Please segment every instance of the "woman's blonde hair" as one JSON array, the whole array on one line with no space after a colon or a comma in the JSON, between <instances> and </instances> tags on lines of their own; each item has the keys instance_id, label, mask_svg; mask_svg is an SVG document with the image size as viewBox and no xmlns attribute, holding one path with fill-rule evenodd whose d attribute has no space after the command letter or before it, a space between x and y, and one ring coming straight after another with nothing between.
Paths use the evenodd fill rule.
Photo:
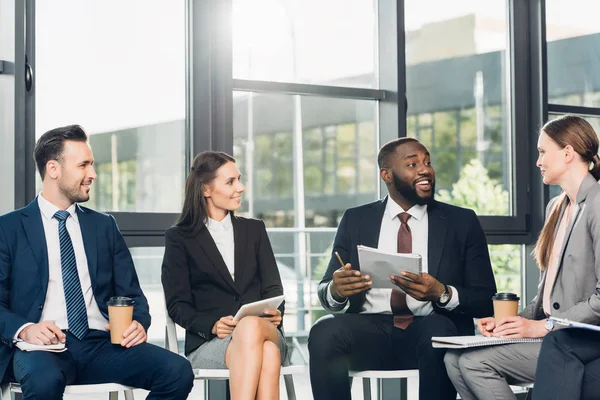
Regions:
<instances>
[{"instance_id":1,"label":"woman's blonde hair","mask_svg":"<svg viewBox=\"0 0 600 400\"><path fill-rule=\"evenodd\" d=\"M565 116L555 119L546 123L540 131L544 133L562 149L568 145L572 146L575 152L579 154L584 161L592 165L590 172L596 180L600 180L600 159L598 158L599 142L598 137L592 126L584 119L580 117L572 115L565 115ZM554 242L555 231L559 220L560 212L563 206L567 205L569 200L564 192L555 201L547 219L539 235L534 249L532 253L536 260L540 269L545 270L549 263Z\"/></svg>"}]
</instances>

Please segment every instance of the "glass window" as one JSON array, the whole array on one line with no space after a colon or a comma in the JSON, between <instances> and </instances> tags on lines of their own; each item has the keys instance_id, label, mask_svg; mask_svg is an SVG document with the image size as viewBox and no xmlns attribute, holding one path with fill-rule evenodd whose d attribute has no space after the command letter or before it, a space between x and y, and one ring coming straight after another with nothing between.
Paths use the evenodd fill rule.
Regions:
<instances>
[{"instance_id":1,"label":"glass window","mask_svg":"<svg viewBox=\"0 0 600 400\"><path fill-rule=\"evenodd\" d=\"M524 301L521 282L522 282L521 272L521 268L523 257L524 246L518 245L503 244L501 245L488 245L490 257L498 292L509 292L517 294L521 299L521 309L527 305Z\"/></svg>"},{"instance_id":2,"label":"glass window","mask_svg":"<svg viewBox=\"0 0 600 400\"><path fill-rule=\"evenodd\" d=\"M93 187L89 207L104 211L154 212L180 212L183 193L185 157L185 1L157 0L126 2L111 0L100 2L83 2L76 0L58 0L36 3L36 139L49 129L70 124L79 124L88 132L94 153L98 178Z\"/></svg>"},{"instance_id":3,"label":"glass window","mask_svg":"<svg viewBox=\"0 0 600 400\"><path fill-rule=\"evenodd\" d=\"M474 209L481 215L513 215L512 198L511 159L510 110L508 87L507 53L508 33L507 1L503 0L485 2L430 0L406 0L406 17L407 112L407 134L421 141L431 153L433 165L436 170L436 186L438 198ZM483 192L477 201L469 201L468 196L484 187L491 190L494 197L492 206L484 203L487 197ZM461 191L465 199L451 199ZM461 180L462 187L456 187Z\"/></svg>"},{"instance_id":4,"label":"glass window","mask_svg":"<svg viewBox=\"0 0 600 400\"><path fill-rule=\"evenodd\" d=\"M546 24L548 91L548 99L549 103L579 106L600 107L600 51L600 27L597 16L600 12L600 3L593 0L546 0Z\"/></svg>"},{"instance_id":5,"label":"glass window","mask_svg":"<svg viewBox=\"0 0 600 400\"><path fill-rule=\"evenodd\" d=\"M233 77L240 79L319 84L356 87L376 87L375 68L375 0L233 0Z\"/></svg>"},{"instance_id":6,"label":"glass window","mask_svg":"<svg viewBox=\"0 0 600 400\"><path fill-rule=\"evenodd\" d=\"M353 206L377 199L378 170L376 166L376 155L378 148L377 133L375 127L376 101L329 98L280 94L263 94L234 92L234 152L246 186L242 211L262 219L271 227L293 227L296 213L294 197L297 190L303 190L307 227L335 227L344 210ZM299 188L293 173L299 152L304 156L298 166L304 184ZM301 127L299 144L295 142L294 126L300 121Z\"/></svg>"}]
</instances>

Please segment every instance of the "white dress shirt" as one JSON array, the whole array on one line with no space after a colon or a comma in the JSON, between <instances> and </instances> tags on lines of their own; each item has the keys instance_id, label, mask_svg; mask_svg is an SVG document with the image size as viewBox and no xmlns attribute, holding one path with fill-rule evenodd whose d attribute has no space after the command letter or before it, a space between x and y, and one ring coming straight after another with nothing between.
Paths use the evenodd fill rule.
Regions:
<instances>
[{"instance_id":1,"label":"white dress shirt","mask_svg":"<svg viewBox=\"0 0 600 400\"><path fill-rule=\"evenodd\" d=\"M234 251L235 247L234 242L234 233L230 214L229 211L222 221L217 221L208 217L206 226L214 241L230 273L233 280L235 281L235 255Z\"/></svg>"},{"instance_id":2,"label":"white dress shirt","mask_svg":"<svg viewBox=\"0 0 600 400\"><path fill-rule=\"evenodd\" d=\"M48 283L46 295L40 321L53 321L61 330L68 329L68 325L66 305L63 284L60 251L60 244L58 228L58 221L53 216L60 209L48 201L40 193L37 198L41 214L46 241L48 261ZM72 242L75 255L78 273L87 312L89 329L104 330L109 321L102 315L94 297L83 240L76 210L76 204L72 204L67 210L71 216L66 219L66 227ZM15 335L15 340L21 331L30 324L24 324Z\"/></svg>"},{"instance_id":3,"label":"white dress shirt","mask_svg":"<svg viewBox=\"0 0 600 400\"><path fill-rule=\"evenodd\" d=\"M385 210L382 219L377 249L390 253L397 252L397 243L398 231L402 223L397 215L405 211L411 215L407 222L412 234L412 252L422 256L422 272L428 272L428 214L426 205L415 205L407 211L403 210L395 201L388 197ZM384 314L392 314L390 301L391 295L391 289L373 289L367 291L365 302L360 312L371 314L375 313ZM415 316L424 316L432 314L434 310L430 301L419 301L408 295L406 297L408 307ZM451 286L452 290L452 296L445 308L451 311L459 305L459 295L456 289ZM331 281L327 288L327 302L334 309L341 309L347 301L341 303L336 301L331 294L330 289Z\"/></svg>"}]
</instances>

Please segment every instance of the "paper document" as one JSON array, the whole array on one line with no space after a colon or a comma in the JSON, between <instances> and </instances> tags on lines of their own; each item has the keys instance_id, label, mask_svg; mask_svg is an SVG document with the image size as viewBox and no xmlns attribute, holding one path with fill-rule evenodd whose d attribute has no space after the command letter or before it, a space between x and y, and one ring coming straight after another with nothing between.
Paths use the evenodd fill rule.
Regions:
<instances>
[{"instance_id":1,"label":"paper document","mask_svg":"<svg viewBox=\"0 0 600 400\"><path fill-rule=\"evenodd\" d=\"M563 319L554 317L550 317L551 320L560 325L561 325L573 328L579 328L591 330L598 331L600 332L600 326L583 323L572 321L567 319Z\"/></svg>"},{"instance_id":2,"label":"paper document","mask_svg":"<svg viewBox=\"0 0 600 400\"><path fill-rule=\"evenodd\" d=\"M421 255L412 253L390 253L366 246L357 245L361 274L370 276L372 281L372 288L402 290L391 282L390 275L400 276L401 271L405 271L417 274L421 274L422 262Z\"/></svg>"},{"instance_id":3,"label":"paper document","mask_svg":"<svg viewBox=\"0 0 600 400\"><path fill-rule=\"evenodd\" d=\"M435 348L451 348L456 349L476 347L496 345L519 343L541 342L543 338L501 338L478 336L450 336L448 337L432 337L432 346Z\"/></svg>"},{"instance_id":4,"label":"paper document","mask_svg":"<svg viewBox=\"0 0 600 400\"><path fill-rule=\"evenodd\" d=\"M273 309L277 309L284 300L284 295L280 295L272 298L265 299L251 303L245 304L240 308L232 320L236 321L240 320L246 316L261 316L266 310Z\"/></svg>"},{"instance_id":5,"label":"paper document","mask_svg":"<svg viewBox=\"0 0 600 400\"><path fill-rule=\"evenodd\" d=\"M65 343L61 343L48 345L37 345L22 341L18 341L16 344L17 347L23 351L41 351L58 352L62 352L67 350Z\"/></svg>"}]
</instances>

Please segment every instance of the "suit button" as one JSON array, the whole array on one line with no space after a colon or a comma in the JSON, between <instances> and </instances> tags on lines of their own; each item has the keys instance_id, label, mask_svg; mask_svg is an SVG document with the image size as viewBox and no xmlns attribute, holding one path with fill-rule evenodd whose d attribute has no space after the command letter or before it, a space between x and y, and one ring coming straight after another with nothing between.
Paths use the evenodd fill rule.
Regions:
<instances>
[{"instance_id":1,"label":"suit button","mask_svg":"<svg viewBox=\"0 0 600 400\"><path fill-rule=\"evenodd\" d=\"M43 310L43 304L40 304L38 308L40 309L38 310Z\"/></svg>"},{"instance_id":2,"label":"suit button","mask_svg":"<svg viewBox=\"0 0 600 400\"><path fill-rule=\"evenodd\" d=\"M239 296L235 296L234 299L236 302L239 301L240 301L240 297Z\"/></svg>"},{"instance_id":3,"label":"suit button","mask_svg":"<svg viewBox=\"0 0 600 400\"><path fill-rule=\"evenodd\" d=\"M561 307L560 306L558 302L554 302L556 303L553 303L553 307L556 311L557 310Z\"/></svg>"}]
</instances>

